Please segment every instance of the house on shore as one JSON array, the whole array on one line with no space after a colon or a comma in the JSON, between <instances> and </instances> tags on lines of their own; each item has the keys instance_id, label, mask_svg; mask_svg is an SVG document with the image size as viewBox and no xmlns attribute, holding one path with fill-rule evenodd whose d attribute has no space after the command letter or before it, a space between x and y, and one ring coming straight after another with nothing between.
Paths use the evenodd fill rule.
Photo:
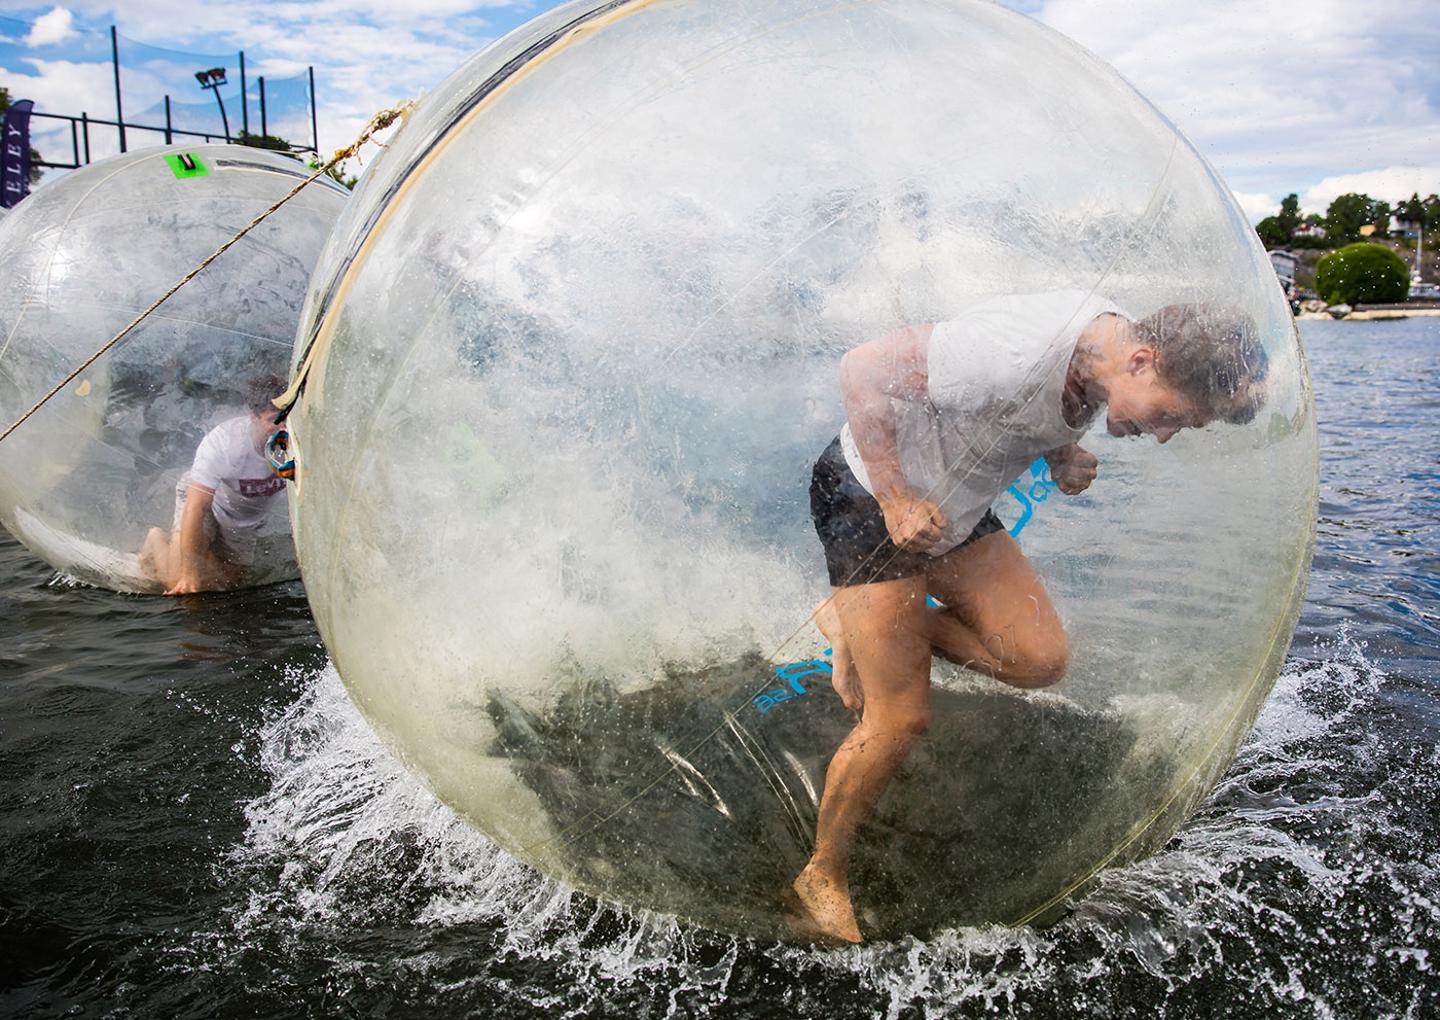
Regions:
<instances>
[{"instance_id":1,"label":"house on shore","mask_svg":"<svg viewBox=\"0 0 1440 1020\"><path fill-rule=\"evenodd\" d=\"M1290 251L1282 250L1274 250L1267 253L1283 290L1288 296L1295 288L1296 272L1299 261L1298 256Z\"/></svg>"},{"instance_id":2,"label":"house on shore","mask_svg":"<svg viewBox=\"0 0 1440 1020\"><path fill-rule=\"evenodd\" d=\"M1423 227L1423 222L1417 219L1413 219L1402 213L1394 213L1392 217L1392 223L1390 234L1393 237L1408 238L1413 239L1418 237Z\"/></svg>"}]
</instances>

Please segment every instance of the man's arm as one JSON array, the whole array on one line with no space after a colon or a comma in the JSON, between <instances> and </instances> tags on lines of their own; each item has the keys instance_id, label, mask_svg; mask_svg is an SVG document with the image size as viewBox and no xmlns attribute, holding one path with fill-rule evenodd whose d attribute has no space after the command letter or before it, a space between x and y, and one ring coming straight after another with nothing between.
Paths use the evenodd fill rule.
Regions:
<instances>
[{"instance_id":1,"label":"man's arm","mask_svg":"<svg viewBox=\"0 0 1440 1020\"><path fill-rule=\"evenodd\" d=\"M928 399L928 348L933 326L909 327L851 350L841 360L841 389L847 417L875 497L881 506L892 541L897 545L915 542L923 545L937 541L946 522L937 504L910 489L901 471L897 442L897 431L892 400L921 401Z\"/></svg>"},{"instance_id":2,"label":"man's arm","mask_svg":"<svg viewBox=\"0 0 1440 1020\"><path fill-rule=\"evenodd\" d=\"M193 593L200 590L205 566L210 552L205 533L205 516L210 513L214 497L214 490L192 483L188 488L177 542L178 569L176 583L164 594L177 595Z\"/></svg>"}]
</instances>

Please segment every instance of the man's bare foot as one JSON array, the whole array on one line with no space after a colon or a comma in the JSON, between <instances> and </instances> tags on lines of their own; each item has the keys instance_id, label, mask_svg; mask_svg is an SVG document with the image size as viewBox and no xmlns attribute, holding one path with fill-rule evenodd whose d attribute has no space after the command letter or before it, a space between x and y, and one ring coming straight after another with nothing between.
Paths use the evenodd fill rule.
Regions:
<instances>
[{"instance_id":1,"label":"man's bare foot","mask_svg":"<svg viewBox=\"0 0 1440 1020\"><path fill-rule=\"evenodd\" d=\"M818 629L831 645L832 655L832 685L847 709L858 712L863 708L863 694L854 662L844 638L843 627L832 597L821 601L815 608L813 616Z\"/></svg>"},{"instance_id":2,"label":"man's bare foot","mask_svg":"<svg viewBox=\"0 0 1440 1020\"><path fill-rule=\"evenodd\" d=\"M812 865L808 865L791 884L804 916L795 919L801 923L796 927L800 933L822 940L840 941L857 944L862 940L847 887L822 874Z\"/></svg>"}]
</instances>

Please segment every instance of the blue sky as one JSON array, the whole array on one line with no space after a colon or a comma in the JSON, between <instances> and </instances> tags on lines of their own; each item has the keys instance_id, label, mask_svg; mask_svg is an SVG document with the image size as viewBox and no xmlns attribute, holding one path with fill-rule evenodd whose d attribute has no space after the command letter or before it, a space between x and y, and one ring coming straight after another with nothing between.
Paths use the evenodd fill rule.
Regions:
<instances>
[{"instance_id":1,"label":"blue sky","mask_svg":"<svg viewBox=\"0 0 1440 1020\"><path fill-rule=\"evenodd\" d=\"M1224 176L1253 220L1266 213L1289 191L1299 192L1306 210L1321 211L1336 194L1357 189L1387 200L1440 189L1440 0L1037 0L1004 0L1006 5L1051 25L1112 63L1183 130ZM556 3L544 0L75 0L60 7L0 0L0 14L38 23L49 37L116 24L123 36L157 45L216 54L245 48L251 73L276 79L316 65L321 147L347 142L375 109L430 88L482 46ZM55 60L38 66L0 55L0 82L58 112L113 112L113 89L106 68Z\"/></svg>"}]
</instances>

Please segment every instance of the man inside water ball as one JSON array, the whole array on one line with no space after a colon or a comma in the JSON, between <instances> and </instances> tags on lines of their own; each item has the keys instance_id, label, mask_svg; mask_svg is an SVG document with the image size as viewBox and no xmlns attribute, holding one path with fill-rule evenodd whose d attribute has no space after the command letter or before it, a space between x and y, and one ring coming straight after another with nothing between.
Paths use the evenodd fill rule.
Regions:
<instances>
[{"instance_id":1,"label":"man inside water ball","mask_svg":"<svg viewBox=\"0 0 1440 1020\"><path fill-rule=\"evenodd\" d=\"M285 381L277 375L267 375L250 380L245 389L247 413L226 420L211 430L199 444L191 467L177 485L172 529L151 528L140 554L140 566L172 596L238 587L253 562L260 531L275 509L274 501L284 490L284 480L275 474L264 452L268 436L275 430L272 397L285 389Z\"/></svg>"},{"instance_id":2,"label":"man inside water ball","mask_svg":"<svg viewBox=\"0 0 1440 1020\"><path fill-rule=\"evenodd\" d=\"M911 327L850 350L841 361L841 388L848 423L813 466L811 512L826 558L833 594L816 608L815 621L833 649L833 687L859 720L828 765L813 855L794 883L793 923L803 935L852 942L861 940L847 881L855 836L928 721L931 662L935 654L1019 688L1042 688L1061 681L1070 662L1066 632L1040 578L990 506L1037 457L1044 456L1058 489L1071 496L1087 489L1097 476L1098 458L1076 444L1105 405L1107 431L1118 438L1150 434L1162 445L1182 429L1251 421L1260 406L1267 359L1249 319L1206 304L1171 305L1135 322L1106 300L1080 290L985 299L949 322Z\"/></svg>"}]
</instances>

